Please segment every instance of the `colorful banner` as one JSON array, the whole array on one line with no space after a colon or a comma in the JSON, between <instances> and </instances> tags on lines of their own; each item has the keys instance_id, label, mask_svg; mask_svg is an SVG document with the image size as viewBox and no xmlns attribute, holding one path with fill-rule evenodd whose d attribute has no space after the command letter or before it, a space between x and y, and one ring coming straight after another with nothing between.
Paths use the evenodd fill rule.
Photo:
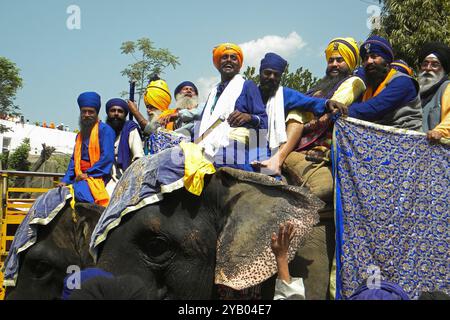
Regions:
<instances>
[{"instance_id":1,"label":"colorful banner","mask_svg":"<svg viewBox=\"0 0 450 320\"><path fill-rule=\"evenodd\" d=\"M450 180L450 144L430 144L422 133L382 126L349 118L338 120L335 125L333 154L335 178L336 250L336 260L336 299L346 299L361 285L365 284L374 289L381 279L397 284L413 299L417 299L421 292L430 291L440 291L450 294L449 246Z\"/></svg>"}]
</instances>

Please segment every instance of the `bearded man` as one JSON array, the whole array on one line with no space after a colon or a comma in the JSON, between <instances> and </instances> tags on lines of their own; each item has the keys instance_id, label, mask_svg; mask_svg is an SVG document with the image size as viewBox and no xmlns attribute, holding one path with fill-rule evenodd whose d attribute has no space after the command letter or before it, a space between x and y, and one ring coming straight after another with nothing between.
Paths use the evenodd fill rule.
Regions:
<instances>
[{"instance_id":1,"label":"bearded man","mask_svg":"<svg viewBox=\"0 0 450 320\"><path fill-rule=\"evenodd\" d=\"M113 129L99 120L98 115L101 105L101 98L96 92L85 92L80 94L77 101L80 109L80 120L79 118L80 132L77 134L75 147L66 174L57 187L61 187L72 184L76 202L82 202L95 203L103 206L107 206L109 202L109 196L106 190L105 185L109 182L111 169L114 161L114 144L115 134Z\"/></svg>"},{"instance_id":2,"label":"bearded man","mask_svg":"<svg viewBox=\"0 0 450 320\"><path fill-rule=\"evenodd\" d=\"M114 153L115 159L111 173L111 178L106 187L106 188L110 197L119 179L132 162L139 158L144 156L143 145L138 126L134 121L127 121L126 118L129 112L129 110L127 102L119 98L112 98L106 104L107 117L106 122L115 131L116 137L114 145Z\"/></svg>"},{"instance_id":3,"label":"bearded man","mask_svg":"<svg viewBox=\"0 0 450 320\"><path fill-rule=\"evenodd\" d=\"M303 126L301 118L298 113L302 111L309 111L319 116L325 113L326 109L331 110L342 108L341 104L334 101L321 98L310 97L290 88L286 87L280 85L282 75L287 66L287 61L280 56L274 53L267 53L261 61L259 78L260 82L259 88L268 116L268 142L269 152L272 156L267 160L254 164L266 169L268 174L277 175L281 175L281 167L287 157L293 150L303 131Z\"/></svg>"},{"instance_id":4,"label":"bearded man","mask_svg":"<svg viewBox=\"0 0 450 320\"><path fill-rule=\"evenodd\" d=\"M198 101L198 90L194 83L190 81L184 81L178 85L174 91L175 101L176 99L175 108L175 112L169 115L160 118L160 122L163 126L172 121L175 122L175 131L183 134L189 137L193 136L194 122L200 120L203 111L204 103L200 107Z\"/></svg>"},{"instance_id":5,"label":"bearded man","mask_svg":"<svg viewBox=\"0 0 450 320\"><path fill-rule=\"evenodd\" d=\"M371 36L360 46L360 55L363 60L364 71L367 88L363 95L362 102L352 104L349 108L349 116L359 119L397 128L416 130L421 130L422 126L422 109L419 94L419 85L412 77L391 67L391 64L394 60L393 50L388 40L378 36Z\"/></svg>"},{"instance_id":6,"label":"bearded man","mask_svg":"<svg viewBox=\"0 0 450 320\"><path fill-rule=\"evenodd\" d=\"M423 120L422 127L423 131L427 133L427 138L431 141L438 141L442 138L450 138L450 82L448 76L450 69L450 49L447 45L437 42L428 42L421 49L419 56L420 71L418 80L420 87L420 93L423 112Z\"/></svg>"},{"instance_id":7,"label":"bearded man","mask_svg":"<svg viewBox=\"0 0 450 320\"><path fill-rule=\"evenodd\" d=\"M128 106L130 111L135 117L143 132L144 138L144 152L146 155L151 154L155 154L163 150L177 145L182 141L186 141L187 139L184 135L173 133L175 122L169 122L164 120L177 111L174 109L168 109L171 102L171 97L167 83L164 80L154 77L147 87L144 96L144 101L147 110L148 120L139 112L136 104L132 101L128 101Z\"/></svg>"}]
</instances>

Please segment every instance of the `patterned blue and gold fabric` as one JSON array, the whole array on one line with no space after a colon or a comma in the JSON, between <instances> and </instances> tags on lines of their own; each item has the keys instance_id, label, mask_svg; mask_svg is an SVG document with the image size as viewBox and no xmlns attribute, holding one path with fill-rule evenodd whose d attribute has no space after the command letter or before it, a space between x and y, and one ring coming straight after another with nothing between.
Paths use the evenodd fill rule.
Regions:
<instances>
[{"instance_id":1,"label":"patterned blue and gold fabric","mask_svg":"<svg viewBox=\"0 0 450 320\"><path fill-rule=\"evenodd\" d=\"M69 189L65 187L61 188L55 188L50 190L36 199L25 218L19 226L16 232L7 257L5 261L4 274L4 286L15 286L16 281L19 269L19 257L20 253L26 250L33 245L34 245L37 239L37 233L38 225L46 225L51 222L64 207L68 199L72 198Z\"/></svg>"},{"instance_id":2,"label":"patterned blue and gold fabric","mask_svg":"<svg viewBox=\"0 0 450 320\"><path fill-rule=\"evenodd\" d=\"M182 134L172 131L168 131L164 129L159 128L156 132L151 134L145 142L144 151L146 155L153 155L165 150L179 145L182 141L186 142L190 142L192 140Z\"/></svg>"},{"instance_id":3,"label":"patterned blue and gold fabric","mask_svg":"<svg viewBox=\"0 0 450 320\"><path fill-rule=\"evenodd\" d=\"M347 299L361 284L376 285L378 280L384 280L399 284L412 300L417 299L421 292L430 291L442 291L450 295L450 252L449 248L450 180L450 144L430 144L423 133L376 125L362 121L349 118L337 120L335 127L334 147L333 151L335 182L336 248L336 299Z\"/></svg>"}]
</instances>

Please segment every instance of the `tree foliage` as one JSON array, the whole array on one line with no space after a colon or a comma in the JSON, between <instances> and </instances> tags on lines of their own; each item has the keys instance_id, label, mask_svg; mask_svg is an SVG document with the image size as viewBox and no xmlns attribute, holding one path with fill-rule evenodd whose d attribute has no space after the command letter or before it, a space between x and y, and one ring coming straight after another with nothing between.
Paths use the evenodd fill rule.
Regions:
<instances>
[{"instance_id":1,"label":"tree foliage","mask_svg":"<svg viewBox=\"0 0 450 320\"><path fill-rule=\"evenodd\" d=\"M14 63L4 57L0 57L0 114L9 115L15 116L20 115L18 108L14 103L15 97L18 89L22 88L22 79L20 76L20 71ZM0 133L5 131L7 129L5 127L0 125Z\"/></svg>"},{"instance_id":2,"label":"tree foliage","mask_svg":"<svg viewBox=\"0 0 450 320\"><path fill-rule=\"evenodd\" d=\"M9 155L8 160L8 169L12 170L21 171L29 171L30 166L30 162L28 160L28 156L31 149L30 144L30 140L29 138L25 138L19 147L17 148Z\"/></svg>"},{"instance_id":3,"label":"tree foliage","mask_svg":"<svg viewBox=\"0 0 450 320\"><path fill-rule=\"evenodd\" d=\"M313 76L311 72L307 69L303 69L303 67L298 68L295 72L289 72L289 66L287 66L285 71L282 76L280 84L283 86L291 88L303 93L308 91L312 87L317 84L318 78ZM259 85L259 74L256 74L256 67L248 67L243 74L243 77L248 80L252 80Z\"/></svg>"},{"instance_id":4,"label":"tree foliage","mask_svg":"<svg viewBox=\"0 0 450 320\"><path fill-rule=\"evenodd\" d=\"M180 65L179 58L175 56L167 49L163 49L154 47L154 43L147 38L142 38L135 41L127 41L122 43L121 50L121 54L131 55L134 60L134 62L128 65L128 67L121 72L122 75L127 77L130 81L136 82L136 94L139 96L137 101L139 106L147 84L154 75L160 75L164 73L164 69L171 65L175 69L177 65Z\"/></svg>"},{"instance_id":5,"label":"tree foliage","mask_svg":"<svg viewBox=\"0 0 450 320\"><path fill-rule=\"evenodd\" d=\"M373 33L387 38L391 43L397 58L405 60L408 64L414 68L418 66L418 53L421 47L425 42L432 41L439 41L450 45L450 0L382 0L383 7L381 14L381 28L373 31Z\"/></svg>"}]
</instances>

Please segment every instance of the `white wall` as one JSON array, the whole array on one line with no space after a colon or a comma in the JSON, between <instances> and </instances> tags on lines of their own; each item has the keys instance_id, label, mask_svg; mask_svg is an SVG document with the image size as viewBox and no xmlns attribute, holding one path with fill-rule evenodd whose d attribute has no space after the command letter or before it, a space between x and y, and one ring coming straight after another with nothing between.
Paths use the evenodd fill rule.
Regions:
<instances>
[{"instance_id":1,"label":"white wall","mask_svg":"<svg viewBox=\"0 0 450 320\"><path fill-rule=\"evenodd\" d=\"M55 152L58 152L66 154L72 154L75 142L76 133L47 128L39 127L34 125L22 124L4 120L0 120L0 124L11 128L11 131L0 134L0 151L3 151L3 137L11 137L11 142L8 150L11 151L17 148L25 138L29 138L31 147L30 154L40 154L43 142L48 146L52 146L56 148Z\"/></svg>"}]
</instances>

